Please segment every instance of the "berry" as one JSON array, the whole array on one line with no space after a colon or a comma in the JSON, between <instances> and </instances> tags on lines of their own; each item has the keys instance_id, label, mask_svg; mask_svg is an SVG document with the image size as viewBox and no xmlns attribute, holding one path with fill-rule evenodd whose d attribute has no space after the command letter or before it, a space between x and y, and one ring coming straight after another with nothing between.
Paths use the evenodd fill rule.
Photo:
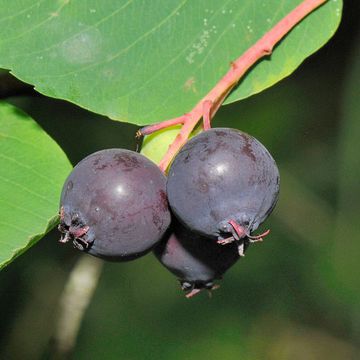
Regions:
<instances>
[{"instance_id":1,"label":"berry","mask_svg":"<svg viewBox=\"0 0 360 360\"><path fill-rule=\"evenodd\" d=\"M59 229L64 235L60 241L65 242L71 240L75 247L92 255L111 260L128 260L141 256L150 250L163 236L171 221L171 215L168 207L166 195L166 178L156 165L141 154L123 149L109 149L96 152L83 159L73 170L65 182L61 196L60 221Z\"/></svg>"},{"instance_id":2,"label":"berry","mask_svg":"<svg viewBox=\"0 0 360 360\"><path fill-rule=\"evenodd\" d=\"M170 271L178 277L183 290L188 292L186 296L190 297L196 294L203 289L211 290L217 288L213 281L220 278L239 258L236 244L233 243L226 247L220 245L208 238L195 234L180 224L174 221L172 228L172 232L158 245L154 248L154 253L160 262Z\"/></svg>"},{"instance_id":3,"label":"berry","mask_svg":"<svg viewBox=\"0 0 360 360\"><path fill-rule=\"evenodd\" d=\"M265 236L268 232L258 236L251 236L251 232L257 229L272 211L277 201L279 189L279 173L275 162L265 147L253 137L236 129L220 128L214 128L201 133L187 142L175 158L169 170L167 185L167 191L170 207L178 219L191 230L195 231L204 236L217 238L220 243L224 244L234 241L238 241L240 255L243 255L244 238L251 242L262 240L261 236Z\"/></svg>"}]
</instances>

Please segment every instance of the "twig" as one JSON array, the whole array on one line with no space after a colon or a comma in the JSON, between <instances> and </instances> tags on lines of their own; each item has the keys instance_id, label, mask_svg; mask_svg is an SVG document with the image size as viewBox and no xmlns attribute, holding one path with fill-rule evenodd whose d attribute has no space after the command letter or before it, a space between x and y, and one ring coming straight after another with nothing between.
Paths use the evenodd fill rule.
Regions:
<instances>
[{"instance_id":1,"label":"twig","mask_svg":"<svg viewBox=\"0 0 360 360\"><path fill-rule=\"evenodd\" d=\"M54 355L53 359L67 359L73 350L84 314L95 291L102 271L103 261L89 256L81 256L71 272L62 294L60 300L57 324L53 338Z\"/></svg>"},{"instance_id":2,"label":"twig","mask_svg":"<svg viewBox=\"0 0 360 360\"><path fill-rule=\"evenodd\" d=\"M186 142L197 123L203 118L204 122L204 129L210 128L210 122L223 102L245 73L256 63L262 58L271 54L275 45L283 38L302 20L313 11L328 0L304 0L300 5L293 10L281 20L260 39L235 61L231 62L231 68L219 81L209 93L199 101L193 109L188 113L180 117L149 126L139 130L138 135L146 135L175 124L183 124L179 133L159 164L160 169L165 172L172 159Z\"/></svg>"}]
</instances>

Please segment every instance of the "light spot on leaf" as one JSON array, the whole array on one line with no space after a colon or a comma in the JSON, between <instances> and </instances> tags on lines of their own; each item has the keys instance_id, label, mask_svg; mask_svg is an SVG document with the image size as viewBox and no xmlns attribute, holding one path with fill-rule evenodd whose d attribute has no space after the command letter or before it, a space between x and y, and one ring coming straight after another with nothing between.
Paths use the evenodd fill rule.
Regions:
<instances>
[{"instance_id":1,"label":"light spot on leaf","mask_svg":"<svg viewBox=\"0 0 360 360\"><path fill-rule=\"evenodd\" d=\"M191 91L195 93L197 93L197 90L195 85L196 81L194 77L190 77L185 83L184 85L184 89L186 92Z\"/></svg>"},{"instance_id":2,"label":"light spot on leaf","mask_svg":"<svg viewBox=\"0 0 360 360\"><path fill-rule=\"evenodd\" d=\"M100 32L96 29L92 29L92 30L80 33L73 37L63 42L61 48L61 52L63 56L67 62L75 64L79 64L88 63L96 61L101 49L101 44L102 40Z\"/></svg>"}]
</instances>

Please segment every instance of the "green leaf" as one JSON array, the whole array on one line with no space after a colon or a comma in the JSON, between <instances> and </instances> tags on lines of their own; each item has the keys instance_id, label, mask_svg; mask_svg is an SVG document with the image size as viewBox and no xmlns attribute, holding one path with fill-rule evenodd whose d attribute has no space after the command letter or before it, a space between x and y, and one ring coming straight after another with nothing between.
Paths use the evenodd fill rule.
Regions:
<instances>
[{"instance_id":1,"label":"green leaf","mask_svg":"<svg viewBox=\"0 0 360 360\"><path fill-rule=\"evenodd\" d=\"M168 150L169 145L173 142L180 131L181 125L176 125L161 130L153 133L145 137L142 144L141 149L141 153L156 163L159 163ZM202 131L202 127L198 126L198 127L194 129L192 133L190 134L189 139L198 134Z\"/></svg>"},{"instance_id":2,"label":"green leaf","mask_svg":"<svg viewBox=\"0 0 360 360\"><path fill-rule=\"evenodd\" d=\"M5 266L35 243L55 225L58 219L57 213L61 189L66 177L71 170L71 165L65 155L57 144L27 115L11 105L0 101L0 235L0 269Z\"/></svg>"},{"instance_id":3,"label":"green leaf","mask_svg":"<svg viewBox=\"0 0 360 360\"><path fill-rule=\"evenodd\" d=\"M181 115L191 109L215 84L228 69L230 62L238 57L274 25L302 1L298 0L279 1L275 0L237 0L219 1L215 0L179 1L160 0L156 1L99 1L95 0L81 1L60 0L56 1L39 1L27 0L10 2L5 0L0 0L0 67L10 69L14 75L24 81L35 85L38 91L48 96L65 99L85 108L117 120L140 124L149 124ZM341 0L331 0L309 16L288 35L275 50L272 56L255 66L226 102L232 102L249 96L270 86L294 71L304 59L325 44L334 33L339 23L342 5Z\"/></svg>"},{"instance_id":4,"label":"green leaf","mask_svg":"<svg viewBox=\"0 0 360 360\"><path fill-rule=\"evenodd\" d=\"M156 163L159 163L162 158L165 154L169 146L175 139L178 134L179 134L181 126L177 125L164 129L163 129L145 137L142 144L141 149L141 153Z\"/></svg>"}]
</instances>

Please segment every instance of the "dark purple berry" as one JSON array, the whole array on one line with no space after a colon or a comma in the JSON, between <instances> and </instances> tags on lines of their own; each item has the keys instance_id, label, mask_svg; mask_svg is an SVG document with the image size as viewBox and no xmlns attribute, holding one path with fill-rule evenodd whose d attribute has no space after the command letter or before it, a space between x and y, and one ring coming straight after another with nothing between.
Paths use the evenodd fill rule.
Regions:
<instances>
[{"instance_id":1,"label":"dark purple berry","mask_svg":"<svg viewBox=\"0 0 360 360\"><path fill-rule=\"evenodd\" d=\"M65 182L61 197L60 222L59 229L64 235L60 241L65 242L71 240L77 248L92 255L111 260L128 260L141 256L150 250L161 238L170 224L171 218L166 196L166 178L154 163L139 153L123 149L109 149L100 151L90 155L77 164Z\"/></svg>"},{"instance_id":2,"label":"dark purple berry","mask_svg":"<svg viewBox=\"0 0 360 360\"><path fill-rule=\"evenodd\" d=\"M217 287L214 283L215 280L220 279L225 272L240 258L237 250L237 246L234 242L225 247L220 245L208 238L199 235L192 232L175 221L171 233L160 244L155 247L154 252L159 261L170 271L177 276L180 282L182 289L187 292L187 297L191 297L203 289L211 290Z\"/></svg>"},{"instance_id":3,"label":"dark purple berry","mask_svg":"<svg viewBox=\"0 0 360 360\"><path fill-rule=\"evenodd\" d=\"M253 236L249 235L268 217L275 205L278 197L279 187L279 173L275 161L264 146L253 137L236 129L222 128L214 128L200 134L188 141L175 158L169 170L167 185L168 200L172 210L178 219L190 229L206 236L216 238L223 244L235 241L240 243L239 253L243 252L243 239L247 237L251 241L261 240L261 236Z\"/></svg>"}]
</instances>

